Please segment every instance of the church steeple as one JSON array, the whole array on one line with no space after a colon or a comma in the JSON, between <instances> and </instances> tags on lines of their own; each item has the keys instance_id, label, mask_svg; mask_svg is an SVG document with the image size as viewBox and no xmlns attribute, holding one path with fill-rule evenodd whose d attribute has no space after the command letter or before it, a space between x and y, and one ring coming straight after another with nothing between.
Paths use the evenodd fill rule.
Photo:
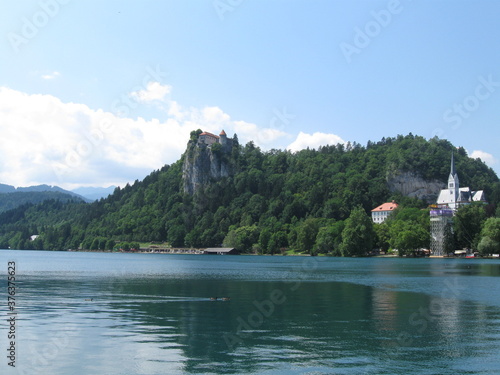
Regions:
<instances>
[{"instance_id":1,"label":"church steeple","mask_svg":"<svg viewBox=\"0 0 500 375\"><path fill-rule=\"evenodd\" d=\"M451 168L450 175L454 177L456 173L455 169L454 158L454 153L452 150L451 161Z\"/></svg>"},{"instance_id":2,"label":"church steeple","mask_svg":"<svg viewBox=\"0 0 500 375\"><path fill-rule=\"evenodd\" d=\"M448 187L450 196L449 199L449 204L450 208L455 209L456 207L457 201L459 197L459 182L458 175L456 172L454 160L454 154L452 151L451 160L451 164L450 173L448 181Z\"/></svg>"}]
</instances>

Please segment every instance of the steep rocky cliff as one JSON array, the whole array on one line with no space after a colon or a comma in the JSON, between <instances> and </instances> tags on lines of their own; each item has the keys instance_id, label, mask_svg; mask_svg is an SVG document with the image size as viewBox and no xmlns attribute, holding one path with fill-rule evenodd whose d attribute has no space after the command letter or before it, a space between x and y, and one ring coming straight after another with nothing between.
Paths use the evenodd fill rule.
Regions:
<instances>
[{"instance_id":1,"label":"steep rocky cliff","mask_svg":"<svg viewBox=\"0 0 500 375\"><path fill-rule=\"evenodd\" d=\"M387 175L387 183L388 187L391 192L398 192L405 196L414 197L425 200L429 203L434 203L441 189L445 188L446 184L441 181L435 180L429 181L425 180L417 174L410 172L396 172L392 172Z\"/></svg>"},{"instance_id":2,"label":"steep rocky cliff","mask_svg":"<svg viewBox=\"0 0 500 375\"><path fill-rule=\"evenodd\" d=\"M211 181L217 180L221 178L230 176L233 172L229 157L231 153L231 147L223 146L217 143L210 145L196 139L196 140L189 140L184 159L182 171L183 192L189 194L194 194L201 188L206 185Z\"/></svg>"}]
</instances>

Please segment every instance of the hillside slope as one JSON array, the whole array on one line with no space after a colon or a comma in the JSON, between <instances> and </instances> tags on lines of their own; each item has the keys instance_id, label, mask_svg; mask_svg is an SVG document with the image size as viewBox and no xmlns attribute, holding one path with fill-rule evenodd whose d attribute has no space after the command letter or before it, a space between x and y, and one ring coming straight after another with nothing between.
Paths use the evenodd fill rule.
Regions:
<instances>
[{"instance_id":1,"label":"hillside slope","mask_svg":"<svg viewBox=\"0 0 500 375\"><path fill-rule=\"evenodd\" d=\"M77 196L56 191L16 191L14 192L0 194L0 213L17 208L17 207L28 204L38 204L46 200L56 200L64 203L71 202L84 202L84 200Z\"/></svg>"},{"instance_id":2,"label":"hillside slope","mask_svg":"<svg viewBox=\"0 0 500 375\"><path fill-rule=\"evenodd\" d=\"M10 210L29 203L36 204L40 203L45 200L59 200L64 203L69 202L89 202L91 201L78 194L70 191L68 191L56 186L40 185L25 187L17 187L5 184L0 184L0 213Z\"/></svg>"},{"instance_id":3,"label":"hillside slope","mask_svg":"<svg viewBox=\"0 0 500 375\"><path fill-rule=\"evenodd\" d=\"M490 211L494 210L500 201L500 185L497 175L481 161L469 158L463 148L456 148L447 141L435 138L428 140L411 134L369 143L366 147L356 144L339 145L322 147L318 150L304 150L297 153L277 150L263 152L251 142L244 146L235 144L230 151L217 150L219 167L221 160L229 166L226 173L208 178L194 191L186 190L185 171L189 170L189 179L207 172L202 170L204 163L197 162L195 149L185 153L179 161L152 173L144 179L122 189L118 188L107 198L91 204L52 206L23 206L0 217L0 247L60 249L83 247L110 247L116 241L167 241L174 246L218 246L232 236L241 239L245 251L264 242L269 251L285 247L294 248L304 227L314 221L317 227L341 226L354 207L361 206L367 213L374 207L388 200L394 199L407 205L424 208L428 203L417 198L433 199L448 179L451 151L455 151L456 166L462 186L469 186L473 189L484 189L491 204ZM35 243L28 240L30 234L41 234ZM397 184L393 182L396 176L400 177ZM193 132L194 142L199 133Z\"/></svg>"}]
</instances>

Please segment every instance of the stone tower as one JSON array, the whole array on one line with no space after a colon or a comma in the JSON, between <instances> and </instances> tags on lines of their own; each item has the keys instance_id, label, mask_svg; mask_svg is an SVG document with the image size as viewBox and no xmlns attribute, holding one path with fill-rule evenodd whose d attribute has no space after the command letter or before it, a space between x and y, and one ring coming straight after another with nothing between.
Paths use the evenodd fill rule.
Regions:
<instances>
[{"instance_id":1,"label":"stone tower","mask_svg":"<svg viewBox=\"0 0 500 375\"><path fill-rule=\"evenodd\" d=\"M224 130L222 130L219 135L219 140L220 142L223 147L227 144L227 136Z\"/></svg>"}]
</instances>

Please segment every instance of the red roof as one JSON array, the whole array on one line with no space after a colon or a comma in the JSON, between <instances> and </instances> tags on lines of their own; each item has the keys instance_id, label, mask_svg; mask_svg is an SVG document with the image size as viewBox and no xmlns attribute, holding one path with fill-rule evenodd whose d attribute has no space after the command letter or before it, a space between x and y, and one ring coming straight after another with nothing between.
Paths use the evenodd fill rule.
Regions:
<instances>
[{"instance_id":1,"label":"red roof","mask_svg":"<svg viewBox=\"0 0 500 375\"><path fill-rule=\"evenodd\" d=\"M222 136L226 136L226 134L224 130L222 130L219 135Z\"/></svg>"},{"instance_id":2,"label":"red roof","mask_svg":"<svg viewBox=\"0 0 500 375\"><path fill-rule=\"evenodd\" d=\"M200 137L202 135L207 135L215 138L219 138L219 137L211 133L207 132L204 132L200 133Z\"/></svg>"},{"instance_id":3,"label":"red roof","mask_svg":"<svg viewBox=\"0 0 500 375\"><path fill-rule=\"evenodd\" d=\"M385 211L392 211L398 207L398 205L395 201L391 202L385 203L379 206L372 210L372 212Z\"/></svg>"}]
</instances>

